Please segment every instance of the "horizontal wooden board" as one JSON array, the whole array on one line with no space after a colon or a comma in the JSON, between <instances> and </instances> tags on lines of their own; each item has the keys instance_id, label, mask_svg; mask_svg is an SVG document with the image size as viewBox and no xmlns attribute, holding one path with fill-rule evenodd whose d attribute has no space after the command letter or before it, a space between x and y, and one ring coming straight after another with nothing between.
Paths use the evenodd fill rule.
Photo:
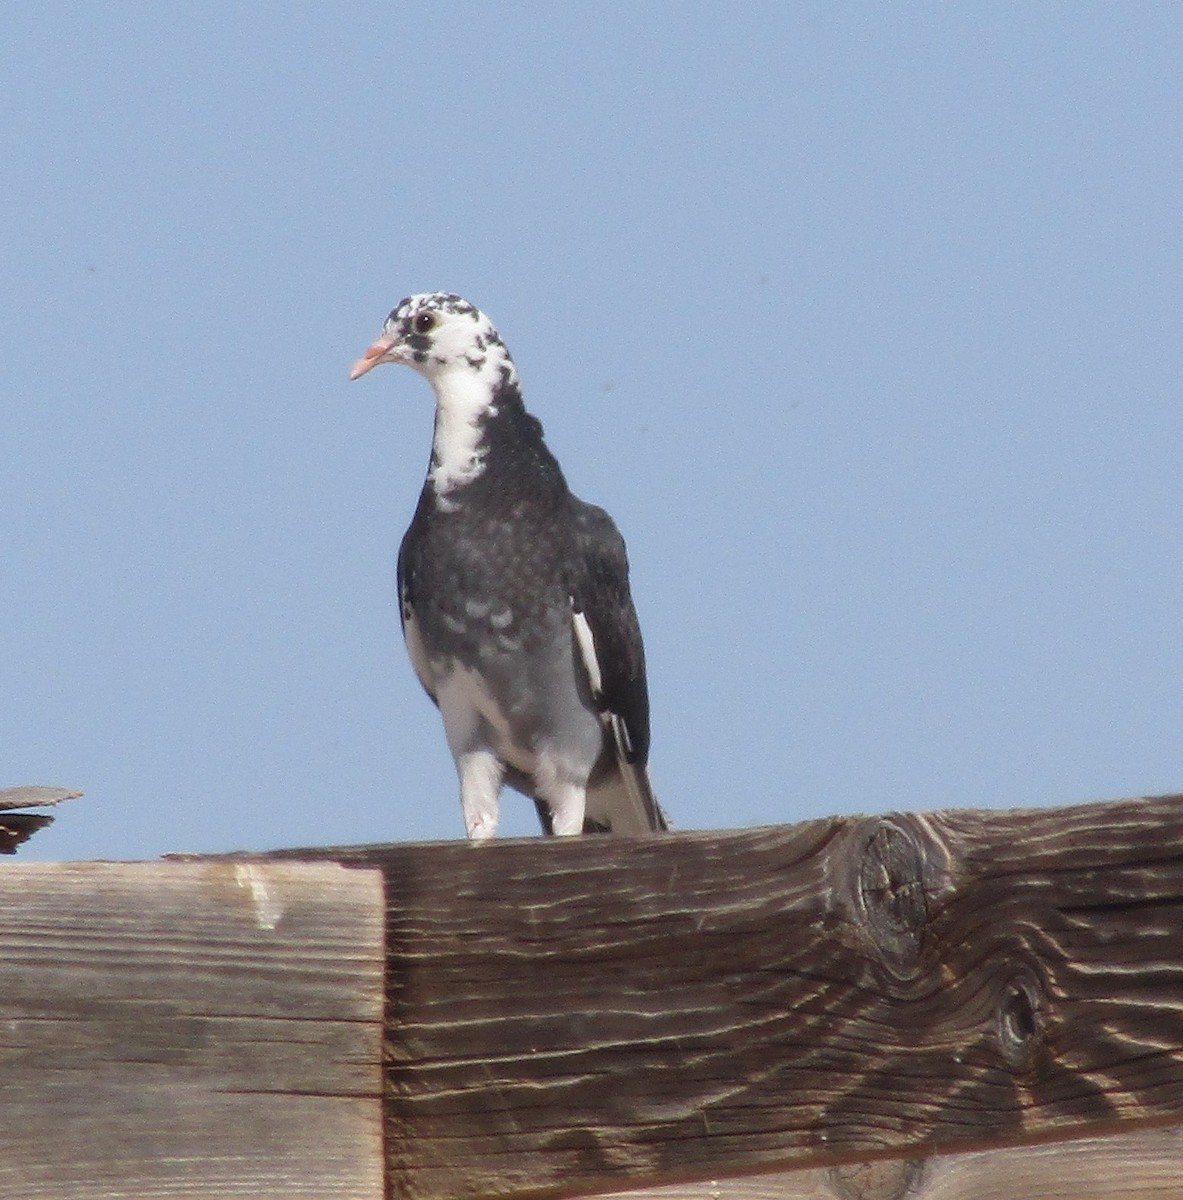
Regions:
<instances>
[{"instance_id":1,"label":"horizontal wooden board","mask_svg":"<svg viewBox=\"0 0 1183 1200\"><path fill-rule=\"evenodd\" d=\"M71 1200L239 1197L378 1200L383 1194L381 1127L382 891L379 875L322 864L213 863L12 865L0 868L0 1197L24 1200Z\"/></svg>"},{"instance_id":2,"label":"horizontal wooden board","mask_svg":"<svg viewBox=\"0 0 1183 1200\"><path fill-rule=\"evenodd\" d=\"M52 806L66 800L80 797L82 793L74 790L48 786L24 786L20 787L0 788L0 854L12 854L35 833L53 823L54 818L48 814L19 811L26 808Z\"/></svg>"},{"instance_id":3,"label":"horizontal wooden board","mask_svg":"<svg viewBox=\"0 0 1183 1200\"><path fill-rule=\"evenodd\" d=\"M78 798L83 794L79 791L52 786L33 785L17 787L0 788L0 810L5 810L56 805L66 800Z\"/></svg>"},{"instance_id":4,"label":"horizontal wooden board","mask_svg":"<svg viewBox=\"0 0 1183 1200\"><path fill-rule=\"evenodd\" d=\"M387 878L389 958L388 1150L396 1194L423 1200L459 1196L568 1194L780 1168L828 1167L887 1152L907 1157L1122 1131L1145 1121L1183 1118L1183 799L1170 798L1026 812L953 812L823 820L792 827L651 837L358 848L325 852L343 860L381 865Z\"/></svg>"},{"instance_id":5,"label":"horizontal wooden board","mask_svg":"<svg viewBox=\"0 0 1183 1200\"><path fill-rule=\"evenodd\" d=\"M616 1194L616 1200L1178 1200L1183 1193L1183 1129L1183 1125L1109 1136L914 1159L895 1159L778 1174L729 1179Z\"/></svg>"}]
</instances>

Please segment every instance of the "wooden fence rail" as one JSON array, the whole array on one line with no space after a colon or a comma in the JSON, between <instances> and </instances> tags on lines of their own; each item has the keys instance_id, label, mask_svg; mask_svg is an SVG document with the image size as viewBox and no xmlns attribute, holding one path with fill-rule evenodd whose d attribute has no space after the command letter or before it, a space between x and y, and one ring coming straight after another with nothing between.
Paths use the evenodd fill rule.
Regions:
<instances>
[{"instance_id":1,"label":"wooden fence rail","mask_svg":"<svg viewBox=\"0 0 1183 1200\"><path fill-rule=\"evenodd\" d=\"M0 1197L380 1197L411 1198L553 1196L662 1187L651 1199L950 1200L991 1197L1183 1198L1183 796L1061 809L843 817L788 827L639 839L598 838L344 848L150 864L13 865L0 869Z\"/></svg>"},{"instance_id":2,"label":"wooden fence rail","mask_svg":"<svg viewBox=\"0 0 1183 1200\"><path fill-rule=\"evenodd\" d=\"M77 798L83 793L71 789L46 786L0 787L0 854L12 854L30 837L53 822L53 817L47 813L23 811L32 808L51 807L65 800Z\"/></svg>"}]
</instances>

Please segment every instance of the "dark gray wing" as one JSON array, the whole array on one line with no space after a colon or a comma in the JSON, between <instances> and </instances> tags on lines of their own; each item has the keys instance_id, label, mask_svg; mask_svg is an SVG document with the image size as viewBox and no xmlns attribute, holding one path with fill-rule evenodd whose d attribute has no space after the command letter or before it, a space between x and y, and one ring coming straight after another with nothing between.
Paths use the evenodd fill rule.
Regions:
<instances>
[{"instance_id":1,"label":"dark gray wing","mask_svg":"<svg viewBox=\"0 0 1183 1200\"><path fill-rule=\"evenodd\" d=\"M428 696L438 707L438 701L433 687L421 630L415 618L416 562L420 549L421 525L417 515L401 541L397 559L396 584L401 627L411 663L416 675Z\"/></svg>"},{"instance_id":2,"label":"dark gray wing","mask_svg":"<svg viewBox=\"0 0 1183 1200\"><path fill-rule=\"evenodd\" d=\"M667 829L666 819L654 797L647 770L650 738L649 707L643 643L629 585L629 568L625 543L614 522L603 509L572 497L576 560L571 586L575 639L585 665L592 696L609 733L614 753L602 780L594 776L589 786L588 817L590 825L602 824L595 793L600 792L608 822L617 833Z\"/></svg>"}]
</instances>

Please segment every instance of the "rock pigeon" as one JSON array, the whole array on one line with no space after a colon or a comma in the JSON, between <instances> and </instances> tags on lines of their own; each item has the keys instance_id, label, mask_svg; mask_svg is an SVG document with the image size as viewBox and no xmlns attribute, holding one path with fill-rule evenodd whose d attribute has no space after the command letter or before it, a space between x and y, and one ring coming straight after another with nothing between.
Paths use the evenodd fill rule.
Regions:
<instances>
[{"instance_id":1,"label":"rock pigeon","mask_svg":"<svg viewBox=\"0 0 1183 1200\"><path fill-rule=\"evenodd\" d=\"M495 836L503 783L534 799L544 833L564 835L592 832L639 834L668 828L648 775L649 717L644 650L630 590L625 543L608 513L573 496L537 421L524 407L516 364L488 317L464 299L449 292L411 295L390 312L380 336L350 370L351 380L386 362L410 365L431 383L437 400L430 465L414 516L400 546L397 575L402 627L414 671L440 712L459 779L462 810L468 837L480 840Z\"/></svg>"}]
</instances>

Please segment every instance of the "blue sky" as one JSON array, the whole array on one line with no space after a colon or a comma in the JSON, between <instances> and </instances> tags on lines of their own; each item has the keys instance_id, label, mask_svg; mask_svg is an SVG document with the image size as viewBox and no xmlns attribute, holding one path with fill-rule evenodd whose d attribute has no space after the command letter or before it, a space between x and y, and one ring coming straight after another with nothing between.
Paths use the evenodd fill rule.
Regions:
<instances>
[{"instance_id":1,"label":"blue sky","mask_svg":"<svg viewBox=\"0 0 1183 1200\"><path fill-rule=\"evenodd\" d=\"M655 785L680 828L780 823L844 811L1044 804L1183 789L1180 482L1183 477L1182 9L1172 5L1003 4L499 5L42 5L0 17L2 406L0 457L0 785L61 784L86 790L29 847L30 858L150 857L162 852L458 837L463 829L442 728L405 660L393 597L394 556L428 462L431 391L413 372L386 368L350 385L346 372L398 299L416 290L457 290L489 312L518 361L527 396L576 492L609 508L626 534L649 656ZM533 833L531 806L507 792L504 830Z\"/></svg>"}]
</instances>

